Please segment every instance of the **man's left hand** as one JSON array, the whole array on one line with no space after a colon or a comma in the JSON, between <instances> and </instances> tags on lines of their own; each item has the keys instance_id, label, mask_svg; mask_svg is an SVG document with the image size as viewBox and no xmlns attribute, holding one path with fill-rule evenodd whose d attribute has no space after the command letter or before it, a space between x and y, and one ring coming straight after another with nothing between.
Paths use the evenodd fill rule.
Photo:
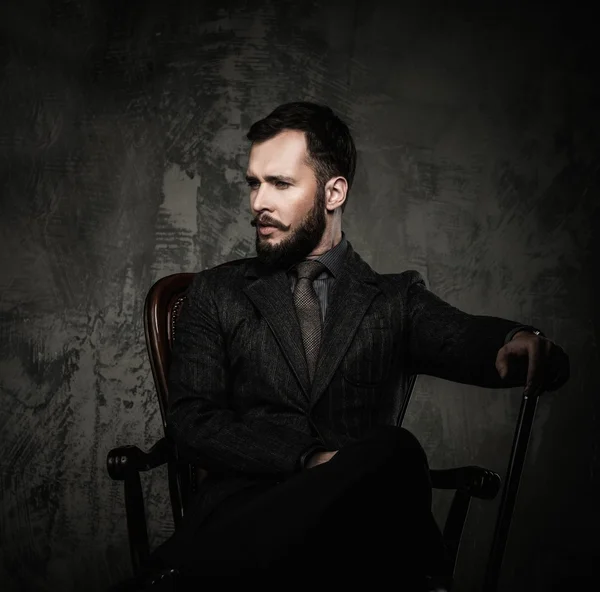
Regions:
<instances>
[{"instance_id":1,"label":"man's left hand","mask_svg":"<svg viewBox=\"0 0 600 592\"><path fill-rule=\"evenodd\" d=\"M497 371L502 379L515 380L521 381L526 376L524 394L533 395L539 394L543 391L553 391L561 387L568 379L570 375L569 357L562 348L547 338L540 336L528 331L518 331L511 340L498 351L496 362Z\"/></svg>"}]
</instances>

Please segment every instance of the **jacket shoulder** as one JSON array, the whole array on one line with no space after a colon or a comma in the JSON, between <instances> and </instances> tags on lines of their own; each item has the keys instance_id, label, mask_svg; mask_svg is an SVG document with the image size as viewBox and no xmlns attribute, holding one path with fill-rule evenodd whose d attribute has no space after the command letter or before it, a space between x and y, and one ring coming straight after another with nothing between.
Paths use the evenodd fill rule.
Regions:
<instances>
[{"instance_id":1,"label":"jacket shoulder","mask_svg":"<svg viewBox=\"0 0 600 592\"><path fill-rule=\"evenodd\" d=\"M207 288L211 291L223 286L232 286L243 280L247 271L253 264L256 258L242 258L225 262L209 268L202 270L196 272L190 287L193 291L203 288Z\"/></svg>"},{"instance_id":2,"label":"jacket shoulder","mask_svg":"<svg viewBox=\"0 0 600 592\"><path fill-rule=\"evenodd\" d=\"M217 278L223 276L241 274L245 273L253 264L257 259L253 257L251 258L244 258L227 261L212 267L199 271L198 274L203 274L207 276L215 277Z\"/></svg>"},{"instance_id":3,"label":"jacket shoulder","mask_svg":"<svg viewBox=\"0 0 600 592\"><path fill-rule=\"evenodd\" d=\"M426 283L421 273L416 270L412 269L398 273L378 274L380 279L380 287L385 291L391 291L396 294L399 292L405 293L413 286L419 285L422 287L426 287Z\"/></svg>"}]
</instances>

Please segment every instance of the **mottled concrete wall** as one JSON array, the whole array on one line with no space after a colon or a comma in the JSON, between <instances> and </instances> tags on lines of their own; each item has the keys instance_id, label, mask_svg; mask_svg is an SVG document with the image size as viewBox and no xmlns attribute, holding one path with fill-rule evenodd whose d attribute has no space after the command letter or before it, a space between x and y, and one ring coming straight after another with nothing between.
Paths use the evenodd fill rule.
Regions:
<instances>
[{"instance_id":1,"label":"mottled concrete wall","mask_svg":"<svg viewBox=\"0 0 600 592\"><path fill-rule=\"evenodd\" d=\"M599 522L592 495L598 484L598 308L598 132L597 68L585 16L552 9L469 7L449 10L434 2L228 2L76 2L23 0L1 8L0 25L5 40L0 98L1 195L0 306L0 580L3 590L100 591L129 573L122 490L104 471L107 450L129 442L148 448L162 431L145 349L141 314L145 293L154 280L170 272L199 269L254 253L243 175L247 150L244 134L250 123L284 100L308 99L328 103L350 123L360 151L357 179L345 216L345 231L359 252L380 272L420 269L435 292L468 312L498 315L538 325L571 353L573 376L567 387L540 402L507 558L502 590L570 590L560 579L591 571L593 551L586 543ZM420 437L435 468L474 463L504 471L519 403L519 392L484 390L421 377L405 423ZM482 575L498 502L473 504L458 572L461 591L477 590ZM172 531L163 470L144 478L154 544ZM441 517L448 498L436 498L436 511Z\"/></svg>"}]
</instances>

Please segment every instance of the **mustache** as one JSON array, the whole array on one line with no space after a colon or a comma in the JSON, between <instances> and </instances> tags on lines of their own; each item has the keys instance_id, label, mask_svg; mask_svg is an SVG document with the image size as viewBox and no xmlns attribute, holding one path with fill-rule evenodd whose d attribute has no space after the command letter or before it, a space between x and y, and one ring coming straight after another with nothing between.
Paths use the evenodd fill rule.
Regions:
<instances>
[{"instance_id":1,"label":"mustache","mask_svg":"<svg viewBox=\"0 0 600 592\"><path fill-rule=\"evenodd\" d=\"M258 216L251 219L250 224L254 227L259 226L272 226L278 229L285 231L289 230L290 226L287 226L276 220L267 215L263 215L262 217Z\"/></svg>"}]
</instances>

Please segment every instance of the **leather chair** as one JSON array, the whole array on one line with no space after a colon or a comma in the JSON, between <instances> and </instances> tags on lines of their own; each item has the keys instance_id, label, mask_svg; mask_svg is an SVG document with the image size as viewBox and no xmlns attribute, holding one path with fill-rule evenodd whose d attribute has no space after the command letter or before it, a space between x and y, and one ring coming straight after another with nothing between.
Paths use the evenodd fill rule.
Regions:
<instances>
[{"instance_id":1,"label":"leather chair","mask_svg":"<svg viewBox=\"0 0 600 592\"><path fill-rule=\"evenodd\" d=\"M202 468L179 460L176 445L165 435L147 453L132 445L120 446L110 450L107 456L107 471L113 480L123 481L128 536L134 577L140 576L150 551L140 473L166 464L168 469L168 485L175 529L179 526L188 506L188 502L206 473ZM177 319L185 303L186 293L195 273L177 273L159 279L150 289L145 300L144 319L146 342L157 392L163 425L166 435L166 418L169 398L167 380L173 343L176 338ZM449 554L446 573L441 574L440 580L431 584L432 589L451 591L458 551L472 497L487 500L495 499L501 488L501 479L497 473L478 466L465 466L457 468L430 471L433 488L454 490L454 496L442 530ZM496 587L526 448L537 399L529 402L524 398L513 443L507 478L497 522L486 577L485 592L493 592ZM165 570L148 582L163 588L163 580L176 579L175 570ZM415 375L399 416L399 424L402 423L416 379Z\"/></svg>"}]
</instances>

